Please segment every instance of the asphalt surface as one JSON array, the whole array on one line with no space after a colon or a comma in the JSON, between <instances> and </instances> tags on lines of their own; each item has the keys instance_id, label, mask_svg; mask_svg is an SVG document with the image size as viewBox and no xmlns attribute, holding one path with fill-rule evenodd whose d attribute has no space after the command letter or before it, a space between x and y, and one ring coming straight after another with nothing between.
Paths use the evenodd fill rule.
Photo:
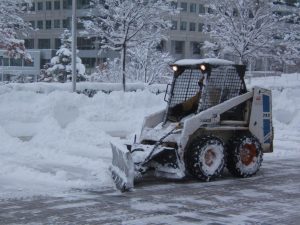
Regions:
<instances>
[{"instance_id":1,"label":"asphalt surface","mask_svg":"<svg viewBox=\"0 0 300 225\"><path fill-rule=\"evenodd\" d=\"M294 159L277 161L273 160L265 160L261 169L256 176L244 179L234 178L228 174L212 183L198 182L190 179L182 181L171 181L152 179L147 179L137 184L134 191L122 194L112 189L100 190L73 190L59 197L51 197L39 196L21 199L6 199L0 200L0 224L6 225L11 224L111 224L142 224L181 224L255 224L300 224L300 159Z\"/></svg>"}]
</instances>

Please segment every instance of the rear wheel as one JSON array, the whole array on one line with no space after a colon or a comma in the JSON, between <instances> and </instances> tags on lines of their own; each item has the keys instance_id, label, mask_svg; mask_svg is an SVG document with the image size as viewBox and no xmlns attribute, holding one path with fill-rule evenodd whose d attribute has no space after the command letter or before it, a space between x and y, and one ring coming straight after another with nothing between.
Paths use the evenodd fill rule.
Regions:
<instances>
[{"instance_id":1,"label":"rear wheel","mask_svg":"<svg viewBox=\"0 0 300 225\"><path fill-rule=\"evenodd\" d=\"M229 142L227 160L227 167L230 172L234 175L240 177L249 177L256 174L260 167L263 159L263 153L261 145L257 138L252 135L247 135L235 138Z\"/></svg>"},{"instance_id":2,"label":"rear wheel","mask_svg":"<svg viewBox=\"0 0 300 225\"><path fill-rule=\"evenodd\" d=\"M188 172L195 177L202 180L207 181L219 176L224 168L224 144L219 138L211 136L205 136L196 139L190 144L185 158Z\"/></svg>"}]
</instances>

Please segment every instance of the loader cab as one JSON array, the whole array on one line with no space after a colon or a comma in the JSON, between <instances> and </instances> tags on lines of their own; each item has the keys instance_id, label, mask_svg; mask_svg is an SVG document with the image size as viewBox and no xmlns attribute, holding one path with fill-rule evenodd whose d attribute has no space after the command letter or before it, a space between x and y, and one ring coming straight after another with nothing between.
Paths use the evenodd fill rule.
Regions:
<instances>
[{"instance_id":1,"label":"loader cab","mask_svg":"<svg viewBox=\"0 0 300 225\"><path fill-rule=\"evenodd\" d=\"M245 69L246 69L244 65L236 65L230 61L218 59L184 59L178 61L171 65L174 72L174 75L169 95L167 113L165 118L165 122L169 121L174 122L178 122L183 118L187 116L196 114L211 107L221 103L229 99L242 94L246 92L246 88L244 80Z\"/></svg>"}]
</instances>

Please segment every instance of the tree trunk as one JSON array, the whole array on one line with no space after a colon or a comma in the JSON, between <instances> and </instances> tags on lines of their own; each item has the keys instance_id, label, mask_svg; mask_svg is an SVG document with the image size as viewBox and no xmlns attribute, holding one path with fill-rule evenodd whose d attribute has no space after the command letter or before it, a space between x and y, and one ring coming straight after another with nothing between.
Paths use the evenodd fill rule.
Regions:
<instances>
[{"instance_id":1,"label":"tree trunk","mask_svg":"<svg viewBox=\"0 0 300 225\"><path fill-rule=\"evenodd\" d=\"M243 63L243 56L241 54L239 57L239 64L242 65Z\"/></svg>"},{"instance_id":2,"label":"tree trunk","mask_svg":"<svg viewBox=\"0 0 300 225\"><path fill-rule=\"evenodd\" d=\"M126 44L124 43L123 45L121 58L122 68L122 80L123 90L125 93L126 89L126 83L125 74L126 70L125 72L126 66Z\"/></svg>"},{"instance_id":3,"label":"tree trunk","mask_svg":"<svg viewBox=\"0 0 300 225\"><path fill-rule=\"evenodd\" d=\"M145 68L144 66L144 82L147 83L147 64Z\"/></svg>"}]
</instances>

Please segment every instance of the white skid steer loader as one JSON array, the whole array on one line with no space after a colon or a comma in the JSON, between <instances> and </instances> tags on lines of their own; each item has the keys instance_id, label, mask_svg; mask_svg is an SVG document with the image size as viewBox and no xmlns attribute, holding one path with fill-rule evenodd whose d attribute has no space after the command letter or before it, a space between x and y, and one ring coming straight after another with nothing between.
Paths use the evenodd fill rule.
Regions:
<instances>
[{"instance_id":1,"label":"white skid steer loader","mask_svg":"<svg viewBox=\"0 0 300 225\"><path fill-rule=\"evenodd\" d=\"M195 60L184 59L176 62L171 66L174 72L174 76L170 91L168 85L164 99L168 102L166 109L145 117L139 140L130 145L119 143L111 143L113 156L112 163L110 169L117 188L123 191L133 189L135 180L151 172L156 176L168 178L182 178L190 175L200 180L209 181L221 175L225 165L232 174L239 177L248 177L254 175L260 168L262 161L263 153L273 152L273 136L271 91L260 87L255 87L249 91L245 87L244 76L246 67L242 65L236 65L232 62L218 59L203 59ZM167 92L170 97L166 100Z\"/></svg>"}]
</instances>

